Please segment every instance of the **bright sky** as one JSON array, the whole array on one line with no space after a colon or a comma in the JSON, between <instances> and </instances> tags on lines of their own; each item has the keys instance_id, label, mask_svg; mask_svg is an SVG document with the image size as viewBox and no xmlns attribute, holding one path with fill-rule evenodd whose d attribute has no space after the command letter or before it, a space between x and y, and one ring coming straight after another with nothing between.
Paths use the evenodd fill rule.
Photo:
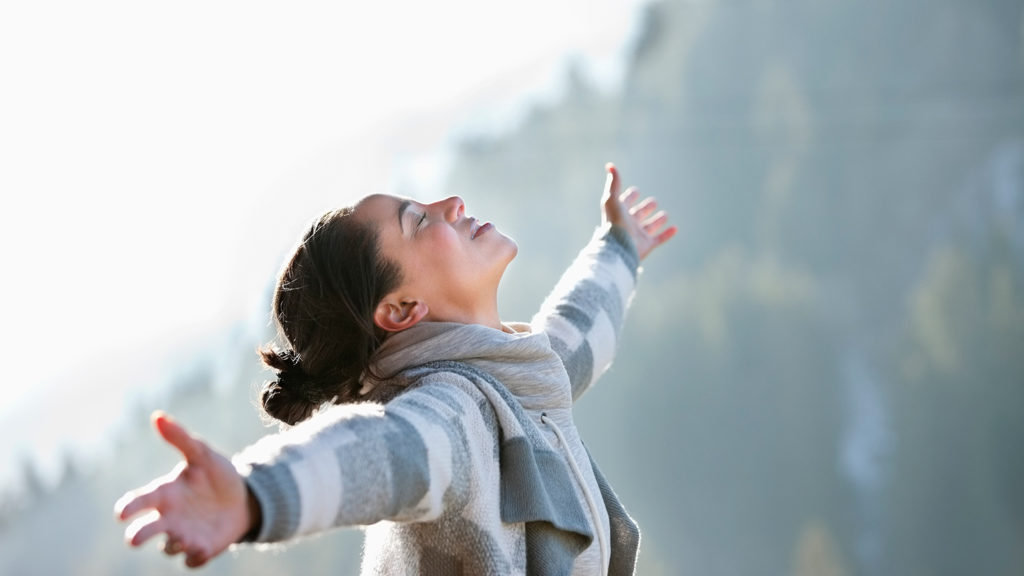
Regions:
<instances>
[{"instance_id":1,"label":"bright sky","mask_svg":"<svg viewBox=\"0 0 1024 576\"><path fill-rule=\"evenodd\" d=\"M76 398L65 390L91 386L104 375L84 366L144 357L154 350L249 314L303 224L320 209L345 204L390 182L396 169L440 145L451 127L507 110L509 103L550 91L569 57L581 58L592 72L611 85L637 24L639 0L597 0L492 2L471 0L341 2L183 1L36 1L0 3L0 247L3 320L0 343L7 356L0 384L0 429L31 397Z\"/></svg>"}]
</instances>

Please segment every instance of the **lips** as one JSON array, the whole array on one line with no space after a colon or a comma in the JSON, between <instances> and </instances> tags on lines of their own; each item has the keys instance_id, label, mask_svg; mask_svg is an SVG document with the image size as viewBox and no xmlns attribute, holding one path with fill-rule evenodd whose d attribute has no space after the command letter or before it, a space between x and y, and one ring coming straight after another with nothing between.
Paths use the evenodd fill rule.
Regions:
<instances>
[{"instance_id":1,"label":"lips","mask_svg":"<svg viewBox=\"0 0 1024 576\"><path fill-rule=\"evenodd\" d=\"M475 238L493 228L492 224L488 222L480 225L474 220L474 230L473 228L471 239L475 239Z\"/></svg>"},{"instance_id":2,"label":"lips","mask_svg":"<svg viewBox=\"0 0 1024 576\"><path fill-rule=\"evenodd\" d=\"M470 225L470 239L472 240L493 228L493 225L489 222L480 223L475 217L468 217Z\"/></svg>"}]
</instances>

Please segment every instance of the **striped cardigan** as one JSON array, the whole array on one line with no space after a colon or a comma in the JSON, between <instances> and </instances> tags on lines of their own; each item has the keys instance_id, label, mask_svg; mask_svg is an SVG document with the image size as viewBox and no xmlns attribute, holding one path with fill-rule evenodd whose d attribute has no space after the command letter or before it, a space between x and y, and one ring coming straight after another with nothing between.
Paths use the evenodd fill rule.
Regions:
<instances>
[{"instance_id":1,"label":"striped cardigan","mask_svg":"<svg viewBox=\"0 0 1024 576\"><path fill-rule=\"evenodd\" d=\"M640 532L590 458L572 421L572 403L609 367L639 269L635 251L625 231L612 227L599 229L556 286L530 324L507 324L512 334L477 325L423 322L390 337L375 355L374 373L390 376L364 382L365 402L331 407L295 427L264 438L235 457L234 461L261 506L263 521L255 541L274 543L338 526L367 526L362 574L633 574Z\"/></svg>"}]
</instances>

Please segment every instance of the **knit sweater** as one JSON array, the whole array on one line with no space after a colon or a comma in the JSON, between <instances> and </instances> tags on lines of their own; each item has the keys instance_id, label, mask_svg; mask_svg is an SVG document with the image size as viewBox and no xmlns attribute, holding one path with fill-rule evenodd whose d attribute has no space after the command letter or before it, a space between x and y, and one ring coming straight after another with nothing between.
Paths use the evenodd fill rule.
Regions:
<instances>
[{"instance_id":1,"label":"knit sweater","mask_svg":"<svg viewBox=\"0 0 1024 576\"><path fill-rule=\"evenodd\" d=\"M507 332L478 325L424 322L390 337L375 354L372 373L382 378L364 380L365 402L331 407L289 430L266 437L238 455L234 461L261 506L263 519L256 542L281 541L339 526L367 526L362 574L633 574L639 538L637 527L591 460L572 421L572 403L609 367L637 276L637 255L625 232L613 227L599 230L559 282L530 324L506 324Z\"/></svg>"}]
</instances>

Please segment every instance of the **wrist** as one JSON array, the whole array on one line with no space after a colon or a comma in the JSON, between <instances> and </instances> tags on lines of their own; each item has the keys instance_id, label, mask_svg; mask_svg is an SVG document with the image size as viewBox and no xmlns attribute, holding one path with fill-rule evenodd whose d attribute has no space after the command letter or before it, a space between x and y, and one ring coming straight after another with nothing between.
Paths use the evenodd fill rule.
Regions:
<instances>
[{"instance_id":1,"label":"wrist","mask_svg":"<svg viewBox=\"0 0 1024 576\"><path fill-rule=\"evenodd\" d=\"M599 229L601 234L605 240L614 244L620 248L620 254L629 268L634 269L639 268L639 263L642 257L639 253L635 240L630 233L629 229L622 225L612 223L605 229Z\"/></svg>"},{"instance_id":2,"label":"wrist","mask_svg":"<svg viewBox=\"0 0 1024 576\"><path fill-rule=\"evenodd\" d=\"M246 507L247 531L239 538L238 542L254 542L258 538L262 525L262 511L258 500L246 482Z\"/></svg>"}]
</instances>

